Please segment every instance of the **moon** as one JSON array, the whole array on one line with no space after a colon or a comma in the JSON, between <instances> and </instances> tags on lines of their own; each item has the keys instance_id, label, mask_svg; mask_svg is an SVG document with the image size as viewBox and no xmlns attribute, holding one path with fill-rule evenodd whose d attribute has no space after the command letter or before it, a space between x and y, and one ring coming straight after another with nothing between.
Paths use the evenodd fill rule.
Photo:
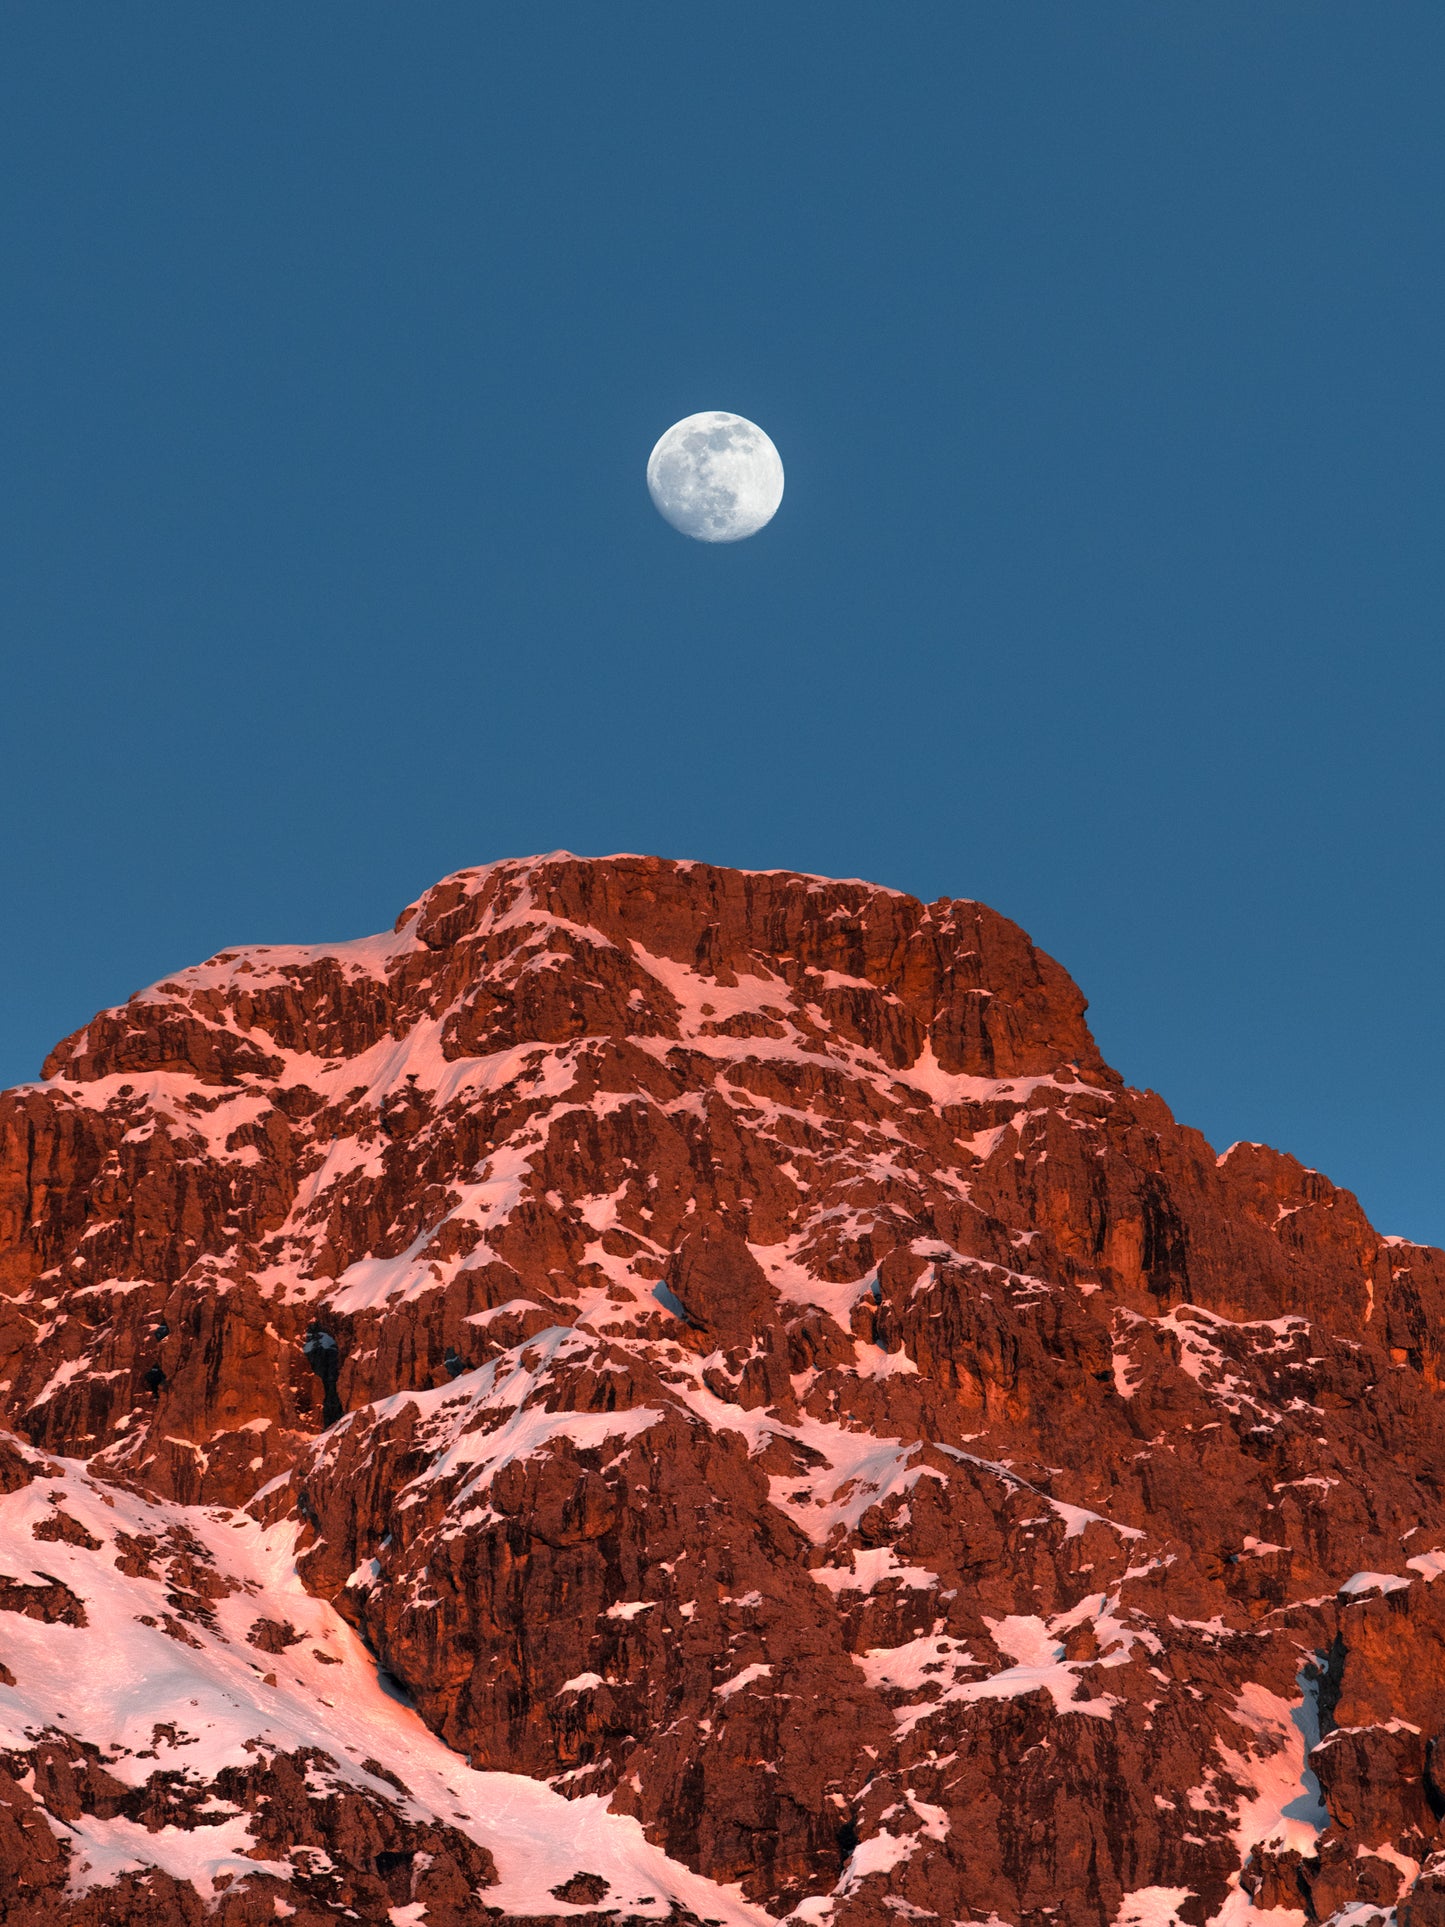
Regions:
<instances>
[{"instance_id":1,"label":"moon","mask_svg":"<svg viewBox=\"0 0 1445 1927\"><path fill-rule=\"evenodd\" d=\"M784 491L784 469L776 447L764 431L748 419L723 411L706 411L684 418L668 429L653 448L647 467L647 483L654 505L671 526L693 539L713 543L737 541L756 533L773 518Z\"/></svg>"}]
</instances>

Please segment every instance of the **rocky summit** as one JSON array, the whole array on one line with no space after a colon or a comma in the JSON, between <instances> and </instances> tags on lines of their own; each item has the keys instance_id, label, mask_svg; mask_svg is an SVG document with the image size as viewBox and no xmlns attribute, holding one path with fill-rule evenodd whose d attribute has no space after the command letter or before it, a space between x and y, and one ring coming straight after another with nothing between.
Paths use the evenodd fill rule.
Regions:
<instances>
[{"instance_id":1,"label":"rocky summit","mask_svg":"<svg viewBox=\"0 0 1445 1927\"><path fill-rule=\"evenodd\" d=\"M1445 1254L1375 1234L1353 1197L1280 1152L1242 1143L1221 1154L1100 1060L1076 985L1013 924L984 906L793 874L565 854L465 871L434 886L387 935L334 945L232 949L99 1015L0 1103L0 1913L6 1927L523 1923L1050 1927L1445 1922L1445 1512L1441 1491Z\"/></svg>"}]
</instances>

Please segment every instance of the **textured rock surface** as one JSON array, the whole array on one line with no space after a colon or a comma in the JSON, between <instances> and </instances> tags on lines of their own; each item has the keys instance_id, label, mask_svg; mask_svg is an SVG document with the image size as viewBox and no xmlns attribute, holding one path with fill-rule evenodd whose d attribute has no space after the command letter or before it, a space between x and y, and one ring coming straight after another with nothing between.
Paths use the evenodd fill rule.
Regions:
<instances>
[{"instance_id":1,"label":"textured rock surface","mask_svg":"<svg viewBox=\"0 0 1445 1927\"><path fill-rule=\"evenodd\" d=\"M1376 1235L1349 1194L1263 1146L1211 1147L1101 1063L1068 975L989 909L781 873L560 856L463 873L436 886L384 937L328 947L230 951L103 1014L52 1054L42 1083L0 1097L0 1476L0 1866L15 1876L0 1921L333 1920L707 1919L873 1927L914 1920L1092 1927L1128 1922L1444 1920L1445 1548L1439 1387L1445 1256ZM76 1692L73 1679L125 1647L131 1698Z\"/></svg>"}]
</instances>

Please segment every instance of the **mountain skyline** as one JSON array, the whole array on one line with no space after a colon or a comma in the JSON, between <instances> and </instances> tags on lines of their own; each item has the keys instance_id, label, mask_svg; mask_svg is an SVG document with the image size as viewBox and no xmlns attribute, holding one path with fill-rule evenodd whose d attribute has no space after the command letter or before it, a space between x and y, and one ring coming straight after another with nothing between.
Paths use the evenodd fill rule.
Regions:
<instances>
[{"instance_id":1,"label":"mountain skyline","mask_svg":"<svg viewBox=\"0 0 1445 1927\"><path fill-rule=\"evenodd\" d=\"M1426 1927L1445 1901L1434 1740L1445 1718L1445 1522L1439 1488L1445 1252L1377 1236L1355 1200L1283 1152L1243 1143L1219 1154L1100 1056L1068 972L987 906L790 873L554 853L445 877L373 938L225 951L96 1016L49 1054L46 1081L0 1096L0 1852L5 1927L164 1927L206 1905L222 1927L287 1917L460 1927L568 1920L889 1927L904 1919L1063 1927L1359 1920L1372 1909Z\"/></svg>"},{"instance_id":2,"label":"mountain skyline","mask_svg":"<svg viewBox=\"0 0 1445 1927\"><path fill-rule=\"evenodd\" d=\"M1216 1142L1287 1143L1395 1233L1445 1242L1445 1067L1441 637L1445 132L1437 98L1445 19L1437 6L1117 0L1109 9L831 5L497 11L437 0L417 19L369 0L318 0L280 20L162 0L88 21L19 0L0 77L0 222L12 271L0 316L0 626L7 675L0 715L1 1087L35 1075L53 1039L168 971L239 940L327 939L374 927L441 874L538 849L655 850L723 865L882 877L922 898L973 896L1016 918L1086 982L1108 1059ZM644 467L669 423L714 408L764 425L788 466L785 505L756 539L707 549L680 543L649 504Z\"/></svg>"}]
</instances>

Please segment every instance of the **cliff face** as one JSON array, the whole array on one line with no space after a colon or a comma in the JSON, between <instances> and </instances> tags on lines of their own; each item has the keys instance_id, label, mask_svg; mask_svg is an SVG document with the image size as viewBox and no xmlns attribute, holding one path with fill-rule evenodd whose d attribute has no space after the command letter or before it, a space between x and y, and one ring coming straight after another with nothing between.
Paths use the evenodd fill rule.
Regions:
<instances>
[{"instance_id":1,"label":"cliff face","mask_svg":"<svg viewBox=\"0 0 1445 1927\"><path fill-rule=\"evenodd\" d=\"M0 1573L0 1921L22 1923L333 1921L709 1920L831 1927L1365 1920L1443 1922L1445 1613L1440 1381L1445 1254L1376 1236L1350 1194L1262 1146L1211 1147L1100 1061L1076 986L1014 926L984 907L787 874L560 856L458 874L403 913L392 935L328 947L229 951L95 1018L0 1113Z\"/></svg>"}]
</instances>

